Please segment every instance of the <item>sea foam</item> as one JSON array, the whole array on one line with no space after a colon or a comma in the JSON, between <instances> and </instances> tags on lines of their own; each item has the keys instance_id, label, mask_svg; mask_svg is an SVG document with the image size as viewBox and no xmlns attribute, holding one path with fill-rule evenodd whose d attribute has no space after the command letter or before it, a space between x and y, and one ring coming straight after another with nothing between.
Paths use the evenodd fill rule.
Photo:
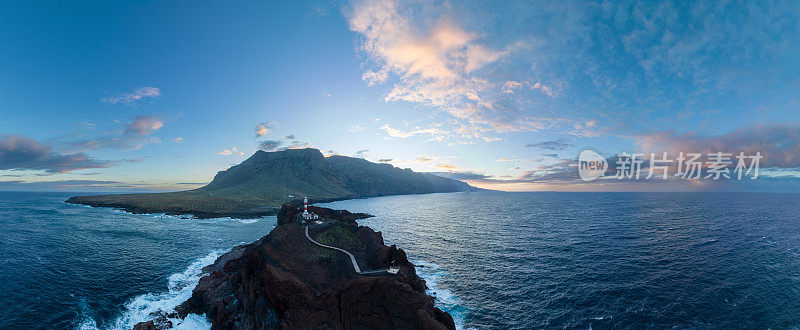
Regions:
<instances>
[{"instance_id":1,"label":"sea foam","mask_svg":"<svg viewBox=\"0 0 800 330\"><path fill-rule=\"evenodd\" d=\"M172 274L168 279L168 291L160 293L148 293L137 296L132 299L125 305L125 309L111 325L98 325L95 320L85 315L76 328L81 330L98 329L130 329L137 323L152 320L155 313L171 314L177 306L190 298L193 290L202 276L202 268L213 263L224 251L213 251L207 255L192 262L183 272ZM185 319L168 318L172 323L174 329L211 329L211 324L204 315L189 314Z\"/></svg>"},{"instance_id":2,"label":"sea foam","mask_svg":"<svg viewBox=\"0 0 800 330\"><path fill-rule=\"evenodd\" d=\"M436 306L442 310L449 313L453 317L456 329L464 329L468 309L462 303L459 297L440 285L440 280L449 274L437 264L420 260L410 260L415 265L419 265L416 268L418 276L425 280L428 287L426 293L434 297Z\"/></svg>"}]
</instances>

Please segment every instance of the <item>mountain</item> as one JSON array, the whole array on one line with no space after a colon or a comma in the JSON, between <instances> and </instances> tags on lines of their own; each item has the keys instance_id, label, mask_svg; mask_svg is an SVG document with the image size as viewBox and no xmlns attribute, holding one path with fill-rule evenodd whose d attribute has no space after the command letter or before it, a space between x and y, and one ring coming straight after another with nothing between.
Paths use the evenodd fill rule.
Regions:
<instances>
[{"instance_id":1,"label":"mountain","mask_svg":"<svg viewBox=\"0 0 800 330\"><path fill-rule=\"evenodd\" d=\"M277 206L291 199L289 196L307 196L313 199L333 199L367 197L389 195L465 191L476 190L466 183L426 173L417 173L407 169L400 169L388 164L376 164L363 159L341 156L324 157L318 149L293 149L276 152L259 151L240 164L218 173L212 182L196 191L234 198L246 198L275 200Z\"/></svg>"},{"instance_id":2,"label":"mountain","mask_svg":"<svg viewBox=\"0 0 800 330\"><path fill-rule=\"evenodd\" d=\"M288 201L306 196L313 201L325 201L391 195L470 191L481 190L463 182L431 174L414 172L409 169L401 169L388 164L376 164L363 159L341 156L324 157L318 149L291 149L274 152L258 151L243 162L217 174L208 185L194 190L165 193L108 195L71 197L67 202L94 206L115 207L138 213L192 214L198 217L230 216L235 217L255 217L275 213L278 207Z\"/></svg>"}]
</instances>

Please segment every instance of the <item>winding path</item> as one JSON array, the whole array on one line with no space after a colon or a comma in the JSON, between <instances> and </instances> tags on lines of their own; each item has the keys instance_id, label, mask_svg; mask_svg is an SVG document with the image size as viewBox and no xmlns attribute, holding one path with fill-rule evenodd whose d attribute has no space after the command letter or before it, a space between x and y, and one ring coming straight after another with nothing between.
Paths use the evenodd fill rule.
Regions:
<instances>
[{"instance_id":1,"label":"winding path","mask_svg":"<svg viewBox=\"0 0 800 330\"><path fill-rule=\"evenodd\" d=\"M387 273L388 269L375 270L369 271L364 271L362 272L354 256L354 255L343 249L335 247L322 244L312 239L309 234L308 226L304 226L305 230L305 237L313 243L321 247L335 250L343 252L348 255L353 265L355 272L360 275L374 275L383 274Z\"/></svg>"}]
</instances>

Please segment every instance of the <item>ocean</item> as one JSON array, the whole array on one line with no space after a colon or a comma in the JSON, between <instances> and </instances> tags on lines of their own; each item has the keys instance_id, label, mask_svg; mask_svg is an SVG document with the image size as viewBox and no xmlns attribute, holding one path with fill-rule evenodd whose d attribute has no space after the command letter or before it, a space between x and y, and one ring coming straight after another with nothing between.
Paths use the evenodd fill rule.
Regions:
<instances>
[{"instance_id":1,"label":"ocean","mask_svg":"<svg viewBox=\"0 0 800 330\"><path fill-rule=\"evenodd\" d=\"M438 301L463 327L480 329L593 328L795 328L800 326L800 194L680 193L466 193L399 196L343 201L327 205L377 215L359 222L383 232L387 244L395 244L404 249L411 259L425 266L419 270L431 282Z\"/></svg>"},{"instance_id":2,"label":"ocean","mask_svg":"<svg viewBox=\"0 0 800 330\"><path fill-rule=\"evenodd\" d=\"M796 328L800 321L800 194L686 193L514 193L482 192L396 196L342 201L320 205L377 215L359 222L383 233L386 242L404 249L427 282L437 306L451 313L460 328L509 328ZM201 269L233 246L256 240L274 228L275 216L254 220L216 219L197 220L163 215L136 215L104 208L92 208L63 203L72 194L1 192L0 197L0 308L0 328L51 329L125 329L146 318L151 311L169 310L190 296ZM191 317L175 327L193 329L210 327L203 317Z\"/></svg>"},{"instance_id":3,"label":"ocean","mask_svg":"<svg viewBox=\"0 0 800 330\"><path fill-rule=\"evenodd\" d=\"M76 193L38 193L0 192L0 281L3 287L0 291L0 329L129 329L152 312L162 309L170 310L190 297L203 267L234 246L251 242L267 234L275 225L275 217L253 220L213 219L201 220L159 215L136 215L107 208L94 208L64 203L67 198ZM180 325L182 329L210 328L204 318L192 318Z\"/></svg>"}]
</instances>

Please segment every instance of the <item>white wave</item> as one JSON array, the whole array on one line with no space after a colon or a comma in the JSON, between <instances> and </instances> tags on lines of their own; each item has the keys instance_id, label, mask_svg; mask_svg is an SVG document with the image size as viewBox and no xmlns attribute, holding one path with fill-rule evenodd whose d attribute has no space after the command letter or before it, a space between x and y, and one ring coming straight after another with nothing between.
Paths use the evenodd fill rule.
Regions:
<instances>
[{"instance_id":1,"label":"white wave","mask_svg":"<svg viewBox=\"0 0 800 330\"><path fill-rule=\"evenodd\" d=\"M256 223L263 220L271 220L276 219L276 216L261 216L263 217L255 218L246 218L248 219L242 218L223 217L219 218L208 218L203 220L210 220L215 221L220 220L233 221L238 222L244 224L251 224Z\"/></svg>"},{"instance_id":2,"label":"white wave","mask_svg":"<svg viewBox=\"0 0 800 330\"><path fill-rule=\"evenodd\" d=\"M79 299L79 307L81 312L78 316L78 319L73 322L77 323L76 329L83 330L88 330L97 329L97 325L94 319L90 316L88 311L89 309L86 299Z\"/></svg>"},{"instance_id":3,"label":"white wave","mask_svg":"<svg viewBox=\"0 0 800 330\"><path fill-rule=\"evenodd\" d=\"M171 215L164 213L153 213L155 214L150 214L155 218L162 218L177 219L181 219L181 216L177 215Z\"/></svg>"},{"instance_id":4,"label":"white wave","mask_svg":"<svg viewBox=\"0 0 800 330\"><path fill-rule=\"evenodd\" d=\"M181 220L206 221L233 221L245 224L252 224L270 218L275 219L275 216L265 216L258 218L250 219L246 219L227 217L208 218L200 219L191 214L186 214L174 215L163 213L134 213L122 209L102 207L100 208L95 208L91 206L79 204L69 204L83 207L97 209L107 209L111 212L138 216L157 218L165 218Z\"/></svg>"},{"instance_id":5,"label":"white wave","mask_svg":"<svg viewBox=\"0 0 800 330\"><path fill-rule=\"evenodd\" d=\"M161 293L147 293L133 298L125 305L125 309L111 325L99 327L91 317L85 317L76 329L86 330L93 329L131 329L136 323L152 320L151 314L160 312L166 315L172 313L177 306L190 298L193 290L202 276L202 268L213 263L224 251L215 251L192 262L185 271L171 275L168 279L168 291ZM173 318L168 318L172 323L174 329L211 329L211 324L204 315L189 314L185 319Z\"/></svg>"},{"instance_id":6,"label":"white wave","mask_svg":"<svg viewBox=\"0 0 800 330\"><path fill-rule=\"evenodd\" d=\"M416 267L417 274L426 281L428 288L425 293L435 297L435 306L448 313L453 317L456 329L464 329L465 320L469 311L466 306L462 304L460 298L447 289L440 285L441 279L449 275L437 264L419 260L411 260L412 263L422 267Z\"/></svg>"},{"instance_id":7,"label":"white wave","mask_svg":"<svg viewBox=\"0 0 800 330\"><path fill-rule=\"evenodd\" d=\"M81 330L91 330L98 329L97 325L93 318L86 316L88 317L84 317L80 324L76 327L76 329Z\"/></svg>"}]
</instances>

